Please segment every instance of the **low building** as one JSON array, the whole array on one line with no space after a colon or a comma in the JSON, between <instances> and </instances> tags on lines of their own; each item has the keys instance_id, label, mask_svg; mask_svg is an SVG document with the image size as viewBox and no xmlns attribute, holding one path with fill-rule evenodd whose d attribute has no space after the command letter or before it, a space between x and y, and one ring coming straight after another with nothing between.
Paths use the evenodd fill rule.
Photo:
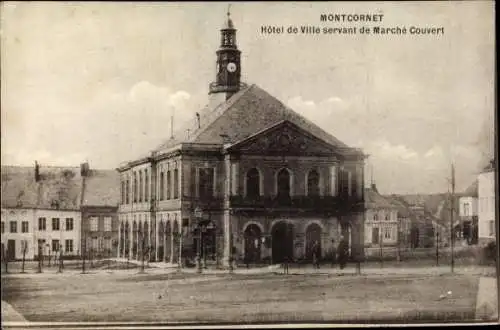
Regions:
<instances>
[{"instance_id":1,"label":"low building","mask_svg":"<svg viewBox=\"0 0 500 330\"><path fill-rule=\"evenodd\" d=\"M118 221L117 212L120 195L120 181L118 172L115 170L110 170L90 169L86 162L81 168L81 173L83 180L83 195L81 207L82 217L82 242L81 251L86 254L86 258L99 258L116 257L118 249Z\"/></svg>"},{"instance_id":2,"label":"low building","mask_svg":"<svg viewBox=\"0 0 500 330\"><path fill-rule=\"evenodd\" d=\"M61 245L65 255L78 255L78 249L80 238L80 206L81 178L77 167L48 167L40 168L37 163L34 168L30 167L2 166L2 247L6 256L13 260L22 258L24 246L26 246L26 259L32 259L41 254L46 257L50 256L59 251Z\"/></svg>"},{"instance_id":3,"label":"low building","mask_svg":"<svg viewBox=\"0 0 500 330\"><path fill-rule=\"evenodd\" d=\"M7 258L11 260L22 258L24 248L26 248L25 255L26 259L32 259L36 253L36 247L33 234L35 227L37 195L36 183L34 177L34 172L32 167L24 167L2 166L1 177L1 246L2 258Z\"/></svg>"},{"instance_id":4,"label":"low building","mask_svg":"<svg viewBox=\"0 0 500 330\"><path fill-rule=\"evenodd\" d=\"M459 225L458 232L459 234L458 238L463 242L469 245L473 244L477 244L478 238L478 182L476 179L473 184L467 188L463 194L459 198Z\"/></svg>"},{"instance_id":5,"label":"low building","mask_svg":"<svg viewBox=\"0 0 500 330\"><path fill-rule=\"evenodd\" d=\"M495 162L493 159L488 166L484 168L482 172L478 176L478 202L479 206L478 217L478 234L479 244L484 244L496 240L496 218L495 214L496 210L495 187Z\"/></svg>"},{"instance_id":6,"label":"low building","mask_svg":"<svg viewBox=\"0 0 500 330\"><path fill-rule=\"evenodd\" d=\"M388 246L396 246L399 241L399 234L398 211L397 207L388 200L378 193L375 185L371 185L373 187L365 189L365 247Z\"/></svg>"}]
</instances>

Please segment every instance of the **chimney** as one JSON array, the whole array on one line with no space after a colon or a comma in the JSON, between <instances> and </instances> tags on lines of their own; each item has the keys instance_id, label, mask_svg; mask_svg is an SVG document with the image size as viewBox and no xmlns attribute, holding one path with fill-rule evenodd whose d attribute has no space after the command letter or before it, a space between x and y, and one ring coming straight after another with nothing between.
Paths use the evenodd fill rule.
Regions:
<instances>
[{"instance_id":1,"label":"chimney","mask_svg":"<svg viewBox=\"0 0 500 330\"><path fill-rule=\"evenodd\" d=\"M201 126L200 115L197 111L196 113L198 128L198 130Z\"/></svg>"},{"instance_id":2,"label":"chimney","mask_svg":"<svg viewBox=\"0 0 500 330\"><path fill-rule=\"evenodd\" d=\"M37 161L35 161L35 182L39 182L40 180L40 169L39 165Z\"/></svg>"},{"instance_id":3,"label":"chimney","mask_svg":"<svg viewBox=\"0 0 500 330\"><path fill-rule=\"evenodd\" d=\"M371 188L374 192L378 193L378 191L375 183L373 183L371 184Z\"/></svg>"},{"instance_id":4,"label":"chimney","mask_svg":"<svg viewBox=\"0 0 500 330\"><path fill-rule=\"evenodd\" d=\"M88 176L90 171L89 164L90 163L86 162L80 165L81 172L81 176L83 177L87 177Z\"/></svg>"}]
</instances>

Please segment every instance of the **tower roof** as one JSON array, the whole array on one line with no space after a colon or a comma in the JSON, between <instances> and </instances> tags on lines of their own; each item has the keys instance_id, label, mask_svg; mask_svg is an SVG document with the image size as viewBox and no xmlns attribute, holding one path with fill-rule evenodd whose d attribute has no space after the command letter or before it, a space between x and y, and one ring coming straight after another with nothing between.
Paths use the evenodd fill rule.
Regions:
<instances>
[{"instance_id":1,"label":"tower roof","mask_svg":"<svg viewBox=\"0 0 500 330\"><path fill-rule=\"evenodd\" d=\"M223 29L234 29L234 25L230 17L230 7L228 7L227 16L227 18L224 23Z\"/></svg>"}]
</instances>

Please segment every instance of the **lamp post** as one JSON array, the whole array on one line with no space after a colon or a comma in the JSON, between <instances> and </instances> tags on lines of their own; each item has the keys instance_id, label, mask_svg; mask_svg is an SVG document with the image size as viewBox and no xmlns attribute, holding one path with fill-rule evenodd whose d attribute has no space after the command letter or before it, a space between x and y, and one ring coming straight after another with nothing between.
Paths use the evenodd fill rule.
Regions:
<instances>
[{"instance_id":1,"label":"lamp post","mask_svg":"<svg viewBox=\"0 0 500 330\"><path fill-rule=\"evenodd\" d=\"M42 273L42 266L41 262L42 258L42 246L39 240L38 245L38 268L37 273Z\"/></svg>"},{"instance_id":2,"label":"lamp post","mask_svg":"<svg viewBox=\"0 0 500 330\"><path fill-rule=\"evenodd\" d=\"M202 225L203 211L198 206L194 211L194 215L197 220L197 227L196 229L198 230L197 249L196 259L197 267L197 271L198 273L202 273L201 255L201 251L202 245L201 246L202 234Z\"/></svg>"}]
</instances>

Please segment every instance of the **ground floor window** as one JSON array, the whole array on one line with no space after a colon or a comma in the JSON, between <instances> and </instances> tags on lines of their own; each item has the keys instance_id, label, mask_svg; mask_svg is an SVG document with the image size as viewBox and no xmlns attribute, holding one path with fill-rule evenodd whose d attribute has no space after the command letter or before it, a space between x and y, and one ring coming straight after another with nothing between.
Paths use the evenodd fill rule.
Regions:
<instances>
[{"instance_id":1,"label":"ground floor window","mask_svg":"<svg viewBox=\"0 0 500 330\"><path fill-rule=\"evenodd\" d=\"M494 236L495 232L495 222L494 220L490 220L489 223L489 236Z\"/></svg>"},{"instance_id":2,"label":"ground floor window","mask_svg":"<svg viewBox=\"0 0 500 330\"><path fill-rule=\"evenodd\" d=\"M59 250L60 243L59 240L52 240L52 251L54 252L58 252Z\"/></svg>"},{"instance_id":3,"label":"ground floor window","mask_svg":"<svg viewBox=\"0 0 500 330\"><path fill-rule=\"evenodd\" d=\"M68 253L72 253L73 251L73 240L65 240L65 252Z\"/></svg>"}]
</instances>

